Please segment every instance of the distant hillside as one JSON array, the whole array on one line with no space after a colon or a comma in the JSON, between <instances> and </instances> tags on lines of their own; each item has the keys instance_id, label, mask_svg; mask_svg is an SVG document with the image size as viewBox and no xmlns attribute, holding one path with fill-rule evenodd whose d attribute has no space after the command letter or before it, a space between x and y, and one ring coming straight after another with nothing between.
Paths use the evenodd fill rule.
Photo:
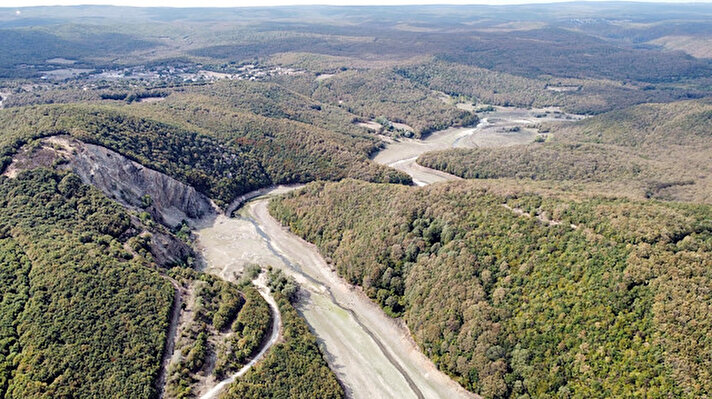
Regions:
<instances>
[{"instance_id":1,"label":"distant hillside","mask_svg":"<svg viewBox=\"0 0 712 399\"><path fill-rule=\"evenodd\" d=\"M690 50L689 41L703 48L712 35L705 18L712 14L707 4L676 5L616 3L589 5L575 2L566 5L552 4L509 6L471 6L334 7L330 6L208 9L132 8L90 6L1 8L0 79L22 79L24 83L71 83L76 77L84 83L71 89L103 90L105 85L130 80L133 86L161 83L184 84L194 80L179 73L141 74L155 66L186 68L193 73L203 70L226 73L246 64L273 67L291 64L312 73L349 71L315 92L322 101L340 101L363 117L378 113L378 99L384 116L411 125L419 132L459 118L450 109L437 116L437 104L415 98L408 92L412 83L502 104L559 104L571 111L592 114L646 102L665 102L709 96L711 62L688 54L705 55ZM408 82L390 76L364 79L363 70L385 68L407 71ZM406 95L421 110L414 112L395 109ZM134 66L142 72L116 77ZM366 96L375 87L384 98ZM361 99L336 98L357 93ZM270 73L252 77L270 80ZM299 58L308 62L289 62Z\"/></svg>"},{"instance_id":2,"label":"distant hillside","mask_svg":"<svg viewBox=\"0 0 712 399\"><path fill-rule=\"evenodd\" d=\"M416 137L420 137L437 130L460 124L468 125L477 121L476 116L444 102L428 89L411 81L388 69L364 71L352 70L340 71L332 76L326 75L324 79L317 80L310 74L304 76L286 77L278 80L284 85L311 97L315 100L329 104L340 106L367 121L383 116L393 122L408 124L413 129Z\"/></svg>"},{"instance_id":3,"label":"distant hillside","mask_svg":"<svg viewBox=\"0 0 712 399\"><path fill-rule=\"evenodd\" d=\"M435 60L425 63L396 68L398 74L416 83L456 96L463 96L483 103L506 106L537 107L558 106L571 113L588 114L597 114L619 108L647 102L667 102L704 96L703 92L692 92L687 89L675 87L661 88L649 84L637 85L624 85L608 79L571 77L557 74L535 78L474 66L440 60Z\"/></svg>"},{"instance_id":4,"label":"distant hillside","mask_svg":"<svg viewBox=\"0 0 712 399\"><path fill-rule=\"evenodd\" d=\"M541 180L612 183L615 191L623 190L634 195L670 199L709 202L712 197L712 157L712 104L708 101L686 101L667 104L646 104L604 114L569 125L558 127L552 130L553 137L545 142L504 148L482 148L449 150L424 154L417 160L420 164L467 178L515 178Z\"/></svg>"},{"instance_id":5,"label":"distant hillside","mask_svg":"<svg viewBox=\"0 0 712 399\"><path fill-rule=\"evenodd\" d=\"M708 206L598 198L565 198L529 194L516 190L490 189L476 183L464 181L418 188L345 181L337 183L315 183L272 202L269 211L297 234L316 244L342 277L364 288L365 293L392 315L403 317L424 354L468 389L487 398L622 397L703 397L712 393L711 377L712 319L707 310L712 304L708 288L712 282L712 209Z\"/></svg>"},{"instance_id":6,"label":"distant hillside","mask_svg":"<svg viewBox=\"0 0 712 399\"><path fill-rule=\"evenodd\" d=\"M598 117L587 119L570 126L564 127L555 133L555 137L560 136L562 140L620 145L620 146L653 150L671 146L691 146L707 144L712 136L712 101L685 101L665 104L645 104L607 113Z\"/></svg>"}]
</instances>

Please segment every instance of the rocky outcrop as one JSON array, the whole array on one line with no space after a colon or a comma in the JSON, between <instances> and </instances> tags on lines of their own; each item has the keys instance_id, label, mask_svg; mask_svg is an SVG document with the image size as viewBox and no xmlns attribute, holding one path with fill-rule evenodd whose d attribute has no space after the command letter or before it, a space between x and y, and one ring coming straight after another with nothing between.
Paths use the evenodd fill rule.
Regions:
<instances>
[{"instance_id":1,"label":"rocky outcrop","mask_svg":"<svg viewBox=\"0 0 712 399\"><path fill-rule=\"evenodd\" d=\"M178 225L184 220L198 219L216 214L216 209L209 198L187 185L162 173L148 168L123 156L116 152L100 146L81 142L68 136L55 136L43 140L43 148L34 151L39 154L44 153L49 149L68 162L61 167L70 169L86 183L94 186L101 190L108 196L125 206L138 210L144 210L150 213L156 221L171 227Z\"/></svg>"},{"instance_id":2,"label":"rocky outcrop","mask_svg":"<svg viewBox=\"0 0 712 399\"><path fill-rule=\"evenodd\" d=\"M160 265L166 267L183 264L189 257L194 258L195 254L192 248L184 242L174 236L160 229L153 228L143 234L150 234L149 249L155 260Z\"/></svg>"}]
</instances>

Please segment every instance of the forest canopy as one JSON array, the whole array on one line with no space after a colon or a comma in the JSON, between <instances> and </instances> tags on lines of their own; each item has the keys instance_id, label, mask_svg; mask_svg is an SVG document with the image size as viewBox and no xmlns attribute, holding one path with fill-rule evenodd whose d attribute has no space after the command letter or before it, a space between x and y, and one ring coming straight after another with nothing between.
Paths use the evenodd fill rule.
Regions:
<instances>
[{"instance_id":1,"label":"forest canopy","mask_svg":"<svg viewBox=\"0 0 712 399\"><path fill-rule=\"evenodd\" d=\"M708 206L592 197L575 199L513 191L502 193L464 182L412 188L347 181L336 183L315 183L271 203L270 211L295 233L316 244L344 278L359 286L388 313L404 318L420 347L439 367L469 389L486 397L606 397L644 395L648 397L703 396L711 391L709 371L712 365L709 337L712 332L712 320L704 310L712 305L708 290L712 260L712 209ZM694 317L695 324L683 322Z\"/></svg>"},{"instance_id":2,"label":"forest canopy","mask_svg":"<svg viewBox=\"0 0 712 399\"><path fill-rule=\"evenodd\" d=\"M2 201L0 223L0 273L3 283L0 287L0 304L3 321L0 351L0 396L9 398L90 397L118 397L153 398L157 392L154 383L159 371L174 293L172 285L160 276L153 262L141 256L135 256L125 250L124 243L137 233L132 227L127 213L96 190L85 185L75 175L37 170L21 174L15 179L0 178L0 190Z\"/></svg>"},{"instance_id":3,"label":"forest canopy","mask_svg":"<svg viewBox=\"0 0 712 399\"><path fill-rule=\"evenodd\" d=\"M222 204L227 204L239 195L274 184L298 183L319 179L335 179L351 177L383 182L408 183L411 179L406 175L372 162L366 157L378 147L378 142L363 134L347 133L340 134L284 118L270 118L234 110L230 105L214 104L213 100L188 96L167 104L167 110L86 105L59 105L12 109L0 111L0 152L3 168L10 164L11 158L24 144L38 138L67 133L84 142L104 146L146 166L169 175L191 186ZM197 104L204 104L207 108L199 108Z\"/></svg>"}]
</instances>

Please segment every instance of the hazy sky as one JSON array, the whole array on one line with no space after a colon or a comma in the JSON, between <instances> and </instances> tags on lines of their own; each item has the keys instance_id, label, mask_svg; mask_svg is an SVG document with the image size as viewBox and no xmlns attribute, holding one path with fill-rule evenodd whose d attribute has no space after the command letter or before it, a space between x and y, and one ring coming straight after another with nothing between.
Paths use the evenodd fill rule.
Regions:
<instances>
[{"instance_id":1,"label":"hazy sky","mask_svg":"<svg viewBox=\"0 0 712 399\"><path fill-rule=\"evenodd\" d=\"M230 7L253 6L296 5L321 4L340 5L392 5L415 4L511 4L534 3L547 3L571 0L379 0L270 0L1 0L0 7L17 7L47 5L108 4L113 5L136 6L194 7ZM681 3L691 3L712 2L712 0L651 0L658 2Z\"/></svg>"}]
</instances>

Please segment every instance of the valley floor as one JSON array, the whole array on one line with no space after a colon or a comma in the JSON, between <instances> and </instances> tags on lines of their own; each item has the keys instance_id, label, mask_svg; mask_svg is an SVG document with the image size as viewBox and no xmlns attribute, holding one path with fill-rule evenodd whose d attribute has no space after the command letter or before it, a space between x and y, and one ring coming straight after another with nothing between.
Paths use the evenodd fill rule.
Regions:
<instances>
[{"instance_id":1,"label":"valley floor","mask_svg":"<svg viewBox=\"0 0 712 399\"><path fill-rule=\"evenodd\" d=\"M246 203L234 219L223 215L208 221L197 231L198 243L205 260L205 270L226 279L234 281L248 264L270 265L281 269L293 276L303 289L297 306L319 340L327 356L327 361L344 386L348 397L437 398L457 398L474 397L437 368L418 348L404 323L388 316L358 288L349 284L337 275L319 253L315 246L292 234L270 215L267 208L270 195L279 194L298 188L284 186L243 196L242 200L258 197ZM538 120L534 115L543 115L546 111L499 107L475 128L454 128L434 133L423 140L404 139L391 143L374 158L376 162L396 168L411 175L416 184L423 185L460 178L455 176L418 165L414 160L424 152L461 146L500 146L531 142L537 133L528 127L514 133L505 130L514 126L530 125Z\"/></svg>"},{"instance_id":2,"label":"valley floor","mask_svg":"<svg viewBox=\"0 0 712 399\"><path fill-rule=\"evenodd\" d=\"M475 396L439 370L421 351L402 320L391 318L359 289L348 283L337 274L314 246L291 233L268 213L269 196L287 192L302 186L281 186L242 195L223 215L210 213L197 223L197 242L204 271L236 283L246 266L253 264L276 267L293 276L301 288L300 298L296 306L316 336L330 366L341 382L348 397L361 398L466 398ZM538 134L535 125L543 121L570 120L578 117L545 110L497 107L474 128L453 128L433 133L423 140L407 139L392 141L373 158L375 162L398 169L409 174L418 186L460 178L419 165L414 161L424 152L456 147L501 146L531 142ZM258 280L260 291L274 314L271 334L256 356L248 364L220 383L210 377L198 385L196 392L201 399L214 399L230 384L249 370L279 339L281 322L278 308L263 280ZM136 180L115 175L110 181ZM237 216L229 217L233 209L241 205ZM117 154L111 159L124 159Z\"/></svg>"},{"instance_id":3,"label":"valley floor","mask_svg":"<svg viewBox=\"0 0 712 399\"><path fill-rule=\"evenodd\" d=\"M400 322L387 316L359 290L349 285L333 272L314 246L291 234L269 215L267 208L268 198L261 197L246 204L237 218L218 217L211 225L198 230L198 242L207 263L206 271L231 280L248 264L257 263L280 268L294 277L303 289L297 307L314 332L326 353L328 362L344 386L348 397L430 398L434 397L463 398L473 396L437 369L435 365L421 353L405 326Z\"/></svg>"}]
</instances>

